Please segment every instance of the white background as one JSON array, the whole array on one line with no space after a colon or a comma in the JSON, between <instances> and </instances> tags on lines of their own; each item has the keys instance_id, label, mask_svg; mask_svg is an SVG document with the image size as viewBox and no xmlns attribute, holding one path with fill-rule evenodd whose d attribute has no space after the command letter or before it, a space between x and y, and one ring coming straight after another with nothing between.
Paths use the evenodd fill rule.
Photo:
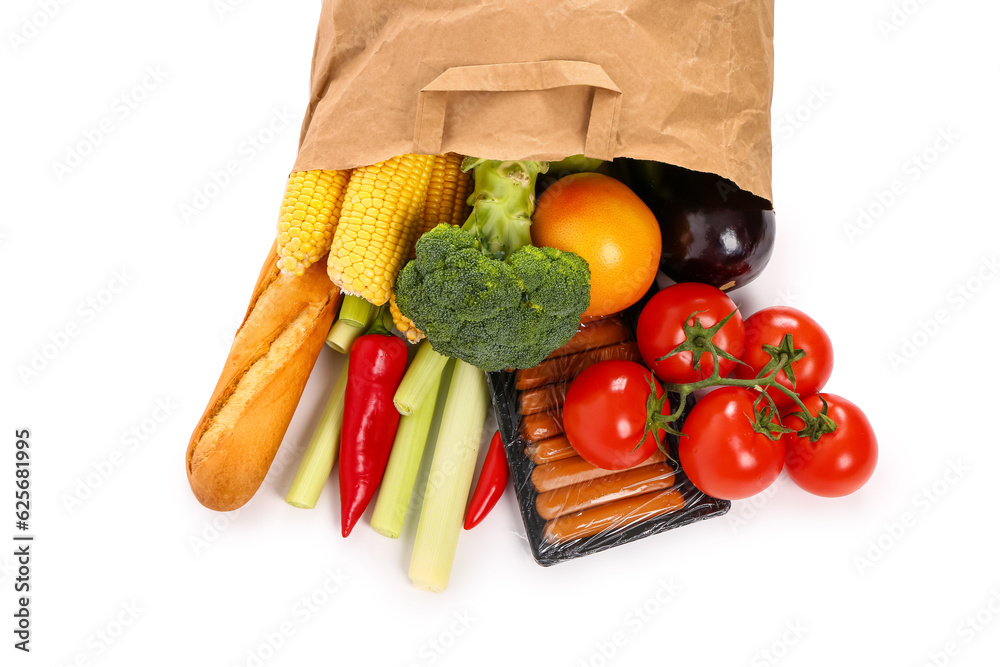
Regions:
<instances>
[{"instance_id":1,"label":"white background","mask_svg":"<svg viewBox=\"0 0 1000 667\"><path fill-rule=\"evenodd\" d=\"M414 590L406 575L414 527L393 543L361 525L348 540L340 538L333 481L314 512L291 509L282 499L332 377L335 355L324 351L270 476L250 505L225 520L199 506L187 487L182 461L188 438L212 389L268 245L303 112L319 2L238 2L220 15L221 2L64 2L24 44L11 42L46 2L7 0L0 15L0 136L0 268L3 362L0 569L3 664L153 664L252 665L269 635L291 629L276 652L263 648L266 665L340 664L637 664L641 658L671 664L750 665L985 665L1000 654L1000 547L996 523L996 329L1000 286L993 264L1000 241L995 208L1000 5L994 2L897 0L896 31L884 33L895 7L889 0L777 4L774 187L780 235L766 274L736 296L747 313L774 302L798 306L823 323L836 345L836 367L828 388L863 406L878 431L882 458L869 485L839 501L810 497L782 477L771 494L734 504L731 514L546 570L531 561L512 493L476 531L463 534L449 588L440 596ZM33 653L13 650L13 432L25 426L33 431ZM240 170L200 214L185 220L180 211L231 160ZM72 324L79 329L37 375L24 380L17 369ZM106 119L107 133L78 167L60 176L55 167ZM134 447L122 438L133 427L150 426L158 400L172 404L171 414ZM109 474L78 505L65 502L118 450ZM330 571L347 580L308 615L299 600L320 594ZM105 297L117 271L128 283L97 311L86 300ZM271 124L282 127L253 153L247 142ZM855 228L860 208L875 211L866 229ZM927 336L920 327L938 313L943 321ZM122 94L141 96L125 117Z\"/></svg>"}]
</instances>

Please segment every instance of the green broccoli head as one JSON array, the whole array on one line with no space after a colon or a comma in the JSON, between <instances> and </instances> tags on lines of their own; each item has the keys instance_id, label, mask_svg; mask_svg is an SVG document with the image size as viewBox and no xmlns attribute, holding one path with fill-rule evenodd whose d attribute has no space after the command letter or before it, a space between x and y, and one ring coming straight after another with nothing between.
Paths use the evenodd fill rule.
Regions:
<instances>
[{"instance_id":1,"label":"green broccoli head","mask_svg":"<svg viewBox=\"0 0 1000 667\"><path fill-rule=\"evenodd\" d=\"M522 247L502 261L480 252L472 235L458 228L441 225L422 236L416 246L416 259L406 264L400 273L395 286L397 305L425 334L436 351L447 356L459 358L486 371L534 367L552 351L564 344L578 329L580 317L589 304L590 276L586 262L579 256L550 248Z\"/></svg>"}]
</instances>

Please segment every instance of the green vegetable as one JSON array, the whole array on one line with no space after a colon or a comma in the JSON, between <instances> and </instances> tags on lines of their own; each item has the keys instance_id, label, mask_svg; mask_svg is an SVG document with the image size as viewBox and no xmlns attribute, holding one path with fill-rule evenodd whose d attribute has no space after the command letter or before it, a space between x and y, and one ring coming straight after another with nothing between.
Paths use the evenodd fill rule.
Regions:
<instances>
[{"instance_id":1,"label":"green vegetable","mask_svg":"<svg viewBox=\"0 0 1000 667\"><path fill-rule=\"evenodd\" d=\"M328 400L321 417L313 433L287 495L286 502L295 507L306 509L314 508L324 486L331 473L339 448L343 418L348 365L346 360Z\"/></svg>"},{"instance_id":2,"label":"green vegetable","mask_svg":"<svg viewBox=\"0 0 1000 667\"><path fill-rule=\"evenodd\" d=\"M370 326L374 318L376 312L376 308L373 304L361 297L346 293L343 297L343 302L340 309L339 318L349 324L366 329Z\"/></svg>"},{"instance_id":3,"label":"green vegetable","mask_svg":"<svg viewBox=\"0 0 1000 667\"><path fill-rule=\"evenodd\" d=\"M420 344L418 350L394 396L394 404L398 412L404 416L410 415L419 409L424 400L434 395L431 391L432 384L436 388L449 358L435 352L428 341L424 340Z\"/></svg>"},{"instance_id":4,"label":"green vegetable","mask_svg":"<svg viewBox=\"0 0 1000 667\"><path fill-rule=\"evenodd\" d=\"M474 208L467 222L460 228L440 225L423 235L416 244L416 259L405 265L396 282L396 298L399 309L421 329L438 354L460 359L485 371L533 367L566 342L578 329L580 317L590 303L590 272L586 261L572 253L531 246L530 231L536 176L548 166L539 162L466 159L462 169L473 169L476 187L473 196Z\"/></svg>"},{"instance_id":5,"label":"green vegetable","mask_svg":"<svg viewBox=\"0 0 1000 667\"><path fill-rule=\"evenodd\" d=\"M577 154L564 158L557 162L551 162L549 166L549 174L559 176L565 175L567 173L594 172L603 167L604 161L594 158L588 158L581 154Z\"/></svg>"},{"instance_id":6,"label":"green vegetable","mask_svg":"<svg viewBox=\"0 0 1000 667\"><path fill-rule=\"evenodd\" d=\"M347 354L355 340L364 334L373 321L376 311L375 306L360 297L344 294L338 318L328 334L326 343L337 352Z\"/></svg>"},{"instance_id":7,"label":"green vegetable","mask_svg":"<svg viewBox=\"0 0 1000 667\"><path fill-rule=\"evenodd\" d=\"M355 340L365 333L365 328L353 325L342 319L338 319L331 329L327 337L326 342L333 350L344 354L348 354Z\"/></svg>"},{"instance_id":8,"label":"green vegetable","mask_svg":"<svg viewBox=\"0 0 1000 667\"><path fill-rule=\"evenodd\" d=\"M442 591L447 585L455 556L475 467L489 400L484 373L462 361L456 360L442 416L429 473L418 525L409 572L409 576L416 587L437 592Z\"/></svg>"},{"instance_id":9,"label":"green vegetable","mask_svg":"<svg viewBox=\"0 0 1000 667\"><path fill-rule=\"evenodd\" d=\"M444 369L443 366L436 376L428 381L426 395L417 409L410 414L404 414L400 419L390 456L379 490L371 522L372 528L381 534L394 539L399 537L409 506L421 462L428 438L437 402L437 396Z\"/></svg>"}]
</instances>

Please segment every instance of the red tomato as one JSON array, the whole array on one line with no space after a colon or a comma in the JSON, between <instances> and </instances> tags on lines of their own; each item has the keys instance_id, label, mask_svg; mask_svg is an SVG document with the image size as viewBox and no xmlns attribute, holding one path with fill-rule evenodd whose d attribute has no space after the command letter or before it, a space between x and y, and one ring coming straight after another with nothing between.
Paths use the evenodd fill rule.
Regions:
<instances>
[{"instance_id":1,"label":"red tomato","mask_svg":"<svg viewBox=\"0 0 1000 667\"><path fill-rule=\"evenodd\" d=\"M592 464L605 469L622 469L634 466L648 459L657 448L657 441L652 432L639 444L645 429L651 372L636 362L614 360L600 362L587 368L574 379L567 393L563 409L563 418L566 438L579 455ZM654 381L658 397L663 396L663 389ZM663 414L670 414L669 401L664 404ZM658 429L658 437L663 438L664 430Z\"/></svg>"},{"instance_id":2,"label":"red tomato","mask_svg":"<svg viewBox=\"0 0 1000 667\"><path fill-rule=\"evenodd\" d=\"M822 435L815 443L791 433L785 434L786 454L786 468L789 476L798 486L812 494L827 497L841 497L857 491L871 478L877 462L878 448L875 433L867 417L855 404L835 394L822 393L828 404L828 415L837 425L836 431ZM802 399L811 415L817 415L823 406L818 393ZM804 425L800 418L789 416L783 421L786 427L798 430Z\"/></svg>"},{"instance_id":3,"label":"red tomato","mask_svg":"<svg viewBox=\"0 0 1000 667\"><path fill-rule=\"evenodd\" d=\"M637 327L637 341L643 360L662 381L679 384L695 382L711 375L714 367L711 355L707 353L700 354L700 370L692 369L693 352L685 351L667 359L656 361L685 341L684 323L692 323L696 317L705 329L712 327L736 309L735 303L723 292L712 286L700 283L681 283L667 287L654 295L641 312ZM712 338L716 346L737 359L744 351L744 323L738 311ZM720 374L725 377L732 369L736 362L720 357Z\"/></svg>"},{"instance_id":4,"label":"red tomato","mask_svg":"<svg viewBox=\"0 0 1000 667\"><path fill-rule=\"evenodd\" d=\"M706 494L722 499L733 500L750 497L766 489L778 478L784 462L785 447L781 438L774 441L753 429L754 415L753 403L758 394L740 387L723 387L709 393L696 404L684 422L682 431L686 434L679 439L679 455L681 466L694 485Z\"/></svg>"},{"instance_id":5,"label":"red tomato","mask_svg":"<svg viewBox=\"0 0 1000 667\"><path fill-rule=\"evenodd\" d=\"M798 310L787 307L772 307L758 311L745 320L745 347L741 360L751 367L736 365L733 373L736 378L753 379L773 358L763 349L763 345L779 346L786 334L791 334L793 347L804 351L807 355L791 364L796 380L795 390L803 397L823 389L831 374L833 367L833 348L830 338L815 320ZM768 393L779 408L792 405L794 401L777 388L767 388ZM792 390L791 382L782 369L776 376L777 383Z\"/></svg>"}]
</instances>

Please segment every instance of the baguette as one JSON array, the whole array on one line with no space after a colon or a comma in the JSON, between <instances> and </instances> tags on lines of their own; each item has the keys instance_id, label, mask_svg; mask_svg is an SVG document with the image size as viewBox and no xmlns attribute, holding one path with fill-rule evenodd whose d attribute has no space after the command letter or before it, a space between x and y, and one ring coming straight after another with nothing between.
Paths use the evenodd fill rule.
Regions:
<instances>
[{"instance_id":1,"label":"baguette","mask_svg":"<svg viewBox=\"0 0 1000 667\"><path fill-rule=\"evenodd\" d=\"M334 319L340 299L339 290L328 278L325 261L318 261L298 277L281 274L277 267L277 251L273 245L258 278L245 318L236 335L221 375L205 411L192 434L186 457L187 476L194 495L207 508L219 511L230 511L243 506L255 493L263 481L288 427L299 399Z\"/></svg>"}]
</instances>

